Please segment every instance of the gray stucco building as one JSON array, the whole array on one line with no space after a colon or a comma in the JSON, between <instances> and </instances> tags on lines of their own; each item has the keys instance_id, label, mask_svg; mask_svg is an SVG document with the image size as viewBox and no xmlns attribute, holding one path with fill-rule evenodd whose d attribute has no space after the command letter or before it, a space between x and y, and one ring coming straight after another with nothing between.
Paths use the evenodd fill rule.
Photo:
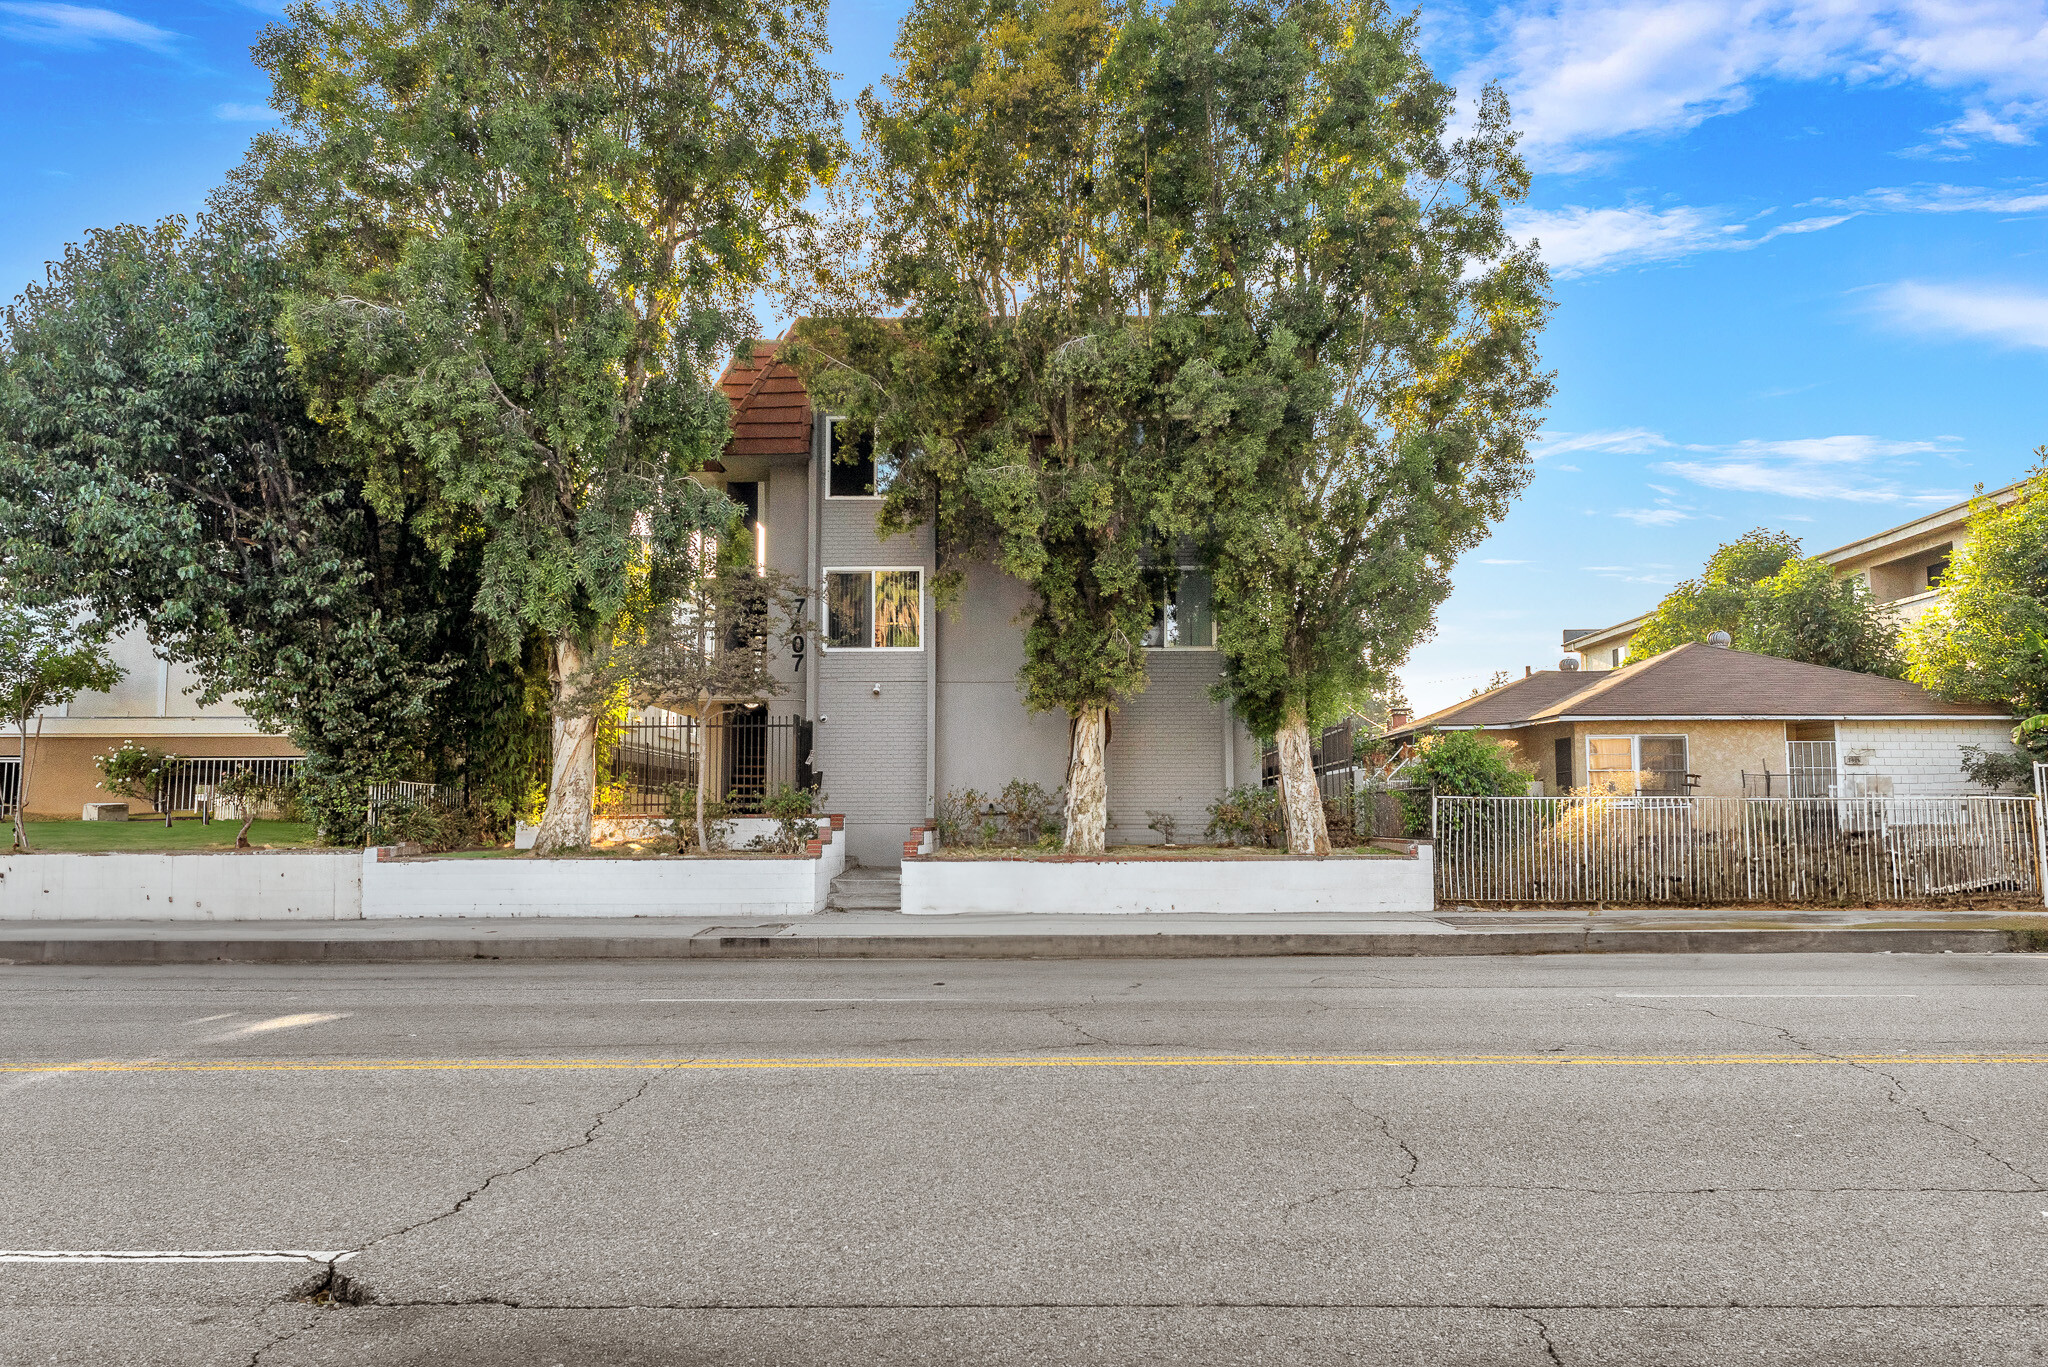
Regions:
<instances>
[{"instance_id":1,"label":"gray stucco building","mask_svg":"<svg viewBox=\"0 0 2048 1367\"><path fill-rule=\"evenodd\" d=\"M878 536L874 465L832 460L833 443L850 440L844 424L813 410L800 378L761 343L749 363L732 366L720 382L733 405L734 434L714 478L750 512L758 559L806 584L806 650L784 654L774 667L784 691L767 704L768 715L810 721L810 763L835 811L846 815L851 857L867 865L895 865L911 828L935 816L940 795L967 787L989 793L1020 777L1055 790L1064 781L1068 718L1025 710L1018 681L1029 590L987 566L969 566L961 600L941 613L931 603L930 585L937 568L929 526L886 539ZM1222 674L1200 575L1186 575L1175 608L1164 606L1148 656L1149 687L1114 713L1107 753L1111 843L1155 843L1148 812L1172 813L1184 839L1201 834L1209 805L1227 787L1258 781L1261 750L1242 724L1209 695Z\"/></svg>"}]
</instances>

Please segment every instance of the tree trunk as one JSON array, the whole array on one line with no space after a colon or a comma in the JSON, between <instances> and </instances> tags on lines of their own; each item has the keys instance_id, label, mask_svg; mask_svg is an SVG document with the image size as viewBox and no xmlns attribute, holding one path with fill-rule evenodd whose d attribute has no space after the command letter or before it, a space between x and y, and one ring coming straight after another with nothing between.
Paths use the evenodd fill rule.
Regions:
<instances>
[{"instance_id":1,"label":"tree trunk","mask_svg":"<svg viewBox=\"0 0 2048 1367\"><path fill-rule=\"evenodd\" d=\"M18 734L21 738L19 767L16 800L13 817L13 836L14 848L25 852L31 849L25 830L25 815L29 786L32 758L25 717L16 720ZM39 745L42 718L38 716L36 739Z\"/></svg>"},{"instance_id":2,"label":"tree trunk","mask_svg":"<svg viewBox=\"0 0 2048 1367\"><path fill-rule=\"evenodd\" d=\"M698 723L696 806L696 829L699 854L711 854L706 829L706 790L713 761L710 742L713 735L723 736L722 730L715 731L713 725L722 715L722 706L705 703L700 709ZM722 754L718 759L722 765Z\"/></svg>"},{"instance_id":3,"label":"tree trunk","mask_svg":"<svg viewBox=\"0 0 2048 1367\"><path fill-rule=\"evenodd\" d=\"M596 718L588 710L572 706L565 700L584 665L584 654L576 644L565 638L554 641L550 661L550 680L554 698L552 714L552 767L545 811L535 840L534 853L541 856L558 850L587 848L591 841L595 777Z\"/></svg>"},{"instance_id":4,"label":"tree trunk","mask_svg":"<svg viewBox=\"0 0 2048 1367\"><path fill-rule=\"evenodd\" d=\"M1104 754L1106 707L1091 706L1074 715L1065 805L1065 850L1069 853L1092 854L1103 852L1106 846L1107 800Z\"/></svg>"},{"instance_id":5,"label":"tree trunk","mask_svg":"<svg viewBox=\"0 0 2048 1367\"><path fill-rule=\"evenodd\" d=\"M1331 849L1314 766L1305 714L1298 708L1291 708L1276 735L1282 807L1291 855L1328 855Z\"/></svg>"}]
</instances>

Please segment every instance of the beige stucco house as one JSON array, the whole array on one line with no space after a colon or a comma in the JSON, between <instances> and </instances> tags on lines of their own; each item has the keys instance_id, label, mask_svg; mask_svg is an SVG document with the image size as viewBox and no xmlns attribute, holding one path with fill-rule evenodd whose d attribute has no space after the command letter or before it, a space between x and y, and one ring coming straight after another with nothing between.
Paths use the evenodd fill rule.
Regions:
<instances>
[{"instance_id":1,"label":"beige stucco house","mask_svg":"<svg viewBox=\"0 0 2048 1367\"><path fill-rule=\"evenodd\" d=\"M1968 541L1968 520L1976 499L1954 505L1819 554L1841 576L1861 577L1878 601L1890 607L1894 621L1902 627L1920 618L1941 596L1940 578L1955 551ZM1604 628L1572 628L1562 631L1564 649L1575 654L1582 670L1618 669L1627 659L1628 645L1647 613ZM2007 504L2019 496L2023 484L2015 483L1979 496L1995 504Z\"/></svg>"},{"instance_id":2,"label":"beige stucco house","mask_svg":"<svg viewBox=\"0 0 2048 1367\"><path fill-rule=\"evenodd\" d=\"M1963 773L1963 746L2010 751L2013 719L1995 706L1943 701L1914 684L1704 644L1692 644L1617 669L1542 671L1393 729L1388 737L1400 743L1433 731L1482 730L1511 746L1548 794L1575 793L1727 797L1889 797L1982 793Z\"/></svg>"}]
</instances>

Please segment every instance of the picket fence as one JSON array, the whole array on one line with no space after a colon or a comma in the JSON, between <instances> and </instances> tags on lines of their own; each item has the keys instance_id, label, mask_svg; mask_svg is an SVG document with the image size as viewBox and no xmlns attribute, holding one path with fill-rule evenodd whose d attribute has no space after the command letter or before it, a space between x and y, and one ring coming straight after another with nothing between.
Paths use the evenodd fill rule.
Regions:
<instances>
[{"instance_id":1,"label":"picket fence","mask_svg":"<svg viewBox=\"0 0 2048 1367\"><path fill-rule=\"evenodd\" d=\"M1439 899L1445 902L1671 904L1915 902L1963 894L1996 894L2041 901L2042 834L2034 798L1982 796L1910 798L1438 797L1432 803Z\"/></svg>"}]
</instances>

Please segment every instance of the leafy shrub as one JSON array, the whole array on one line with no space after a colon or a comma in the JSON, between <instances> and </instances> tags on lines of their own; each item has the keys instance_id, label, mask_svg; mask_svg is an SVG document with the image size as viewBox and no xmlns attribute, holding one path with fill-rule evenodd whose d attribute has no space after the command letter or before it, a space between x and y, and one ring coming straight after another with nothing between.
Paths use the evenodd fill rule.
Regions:
<instances>
[{"instance_id":1,"label":"leafy shrub","mask_svg":"<svg viewBox=\"0 0 2048 1367\"><path fill-rule=\"evenodd\" d=\"M668 836L677 852L686 853L699 848L696 815L696 789L671 784L666 791L664 818ZM704 809L704 847L700 853L718 853L730 849L734 831L734 821L730 804L724 800L706 798Z\"/></svg>"},{"instance_id":2,"label":"leafy shrub","mask_svg":"<svg viewBox=\"0 0 2048 1367\"><path fill-rule=\"evenodd\" d=\"M791 854L804 853L809 842L817 836L818 824L812 817L819 794L816 788L784 787L764 800L762 813L778 822L774 833L750 839L748 848Z\"/></svg>"},{"instance_id":3,"label":"leafy shrub","mask_svg":"<svg viewBox=\"0 0 2048 1367\"><path fill-rule=\"evenodd\" d=\"M441 805L431 801L394 799L379 803L377 835L382 842L416 844L433 853L477 847L483 842L489 822L487 813L480 804Z\"/></svg>"},{"instance_id":4,"label":"leafy shrub","mask_svg":"<svg viewBox=\"0 0 2048 1367\"><path fill-rule=\"evenodd\" d=\"M1432 795L1459 796L1523 796L1535 774L1515 765L1513 752L1481 731L1458 731L1429 734L1418 741L1415 755L1401 775L1415 786L1401 797L1411 834L1428 830Z\"/></svg>"},{"instance_id":5,"label":"leafy shrub","mask_svg":"<svg viewBox=\"0 0 2048 1367\"><path fill-rule=\"evenodd\" d=\"M1209 806L1207 836L1221 844L1261 847L1277 847L1285 842L1278 790L1255 785L1242 785L1226 793Z\"/></svg>"},{"instance_id":6,"label":"leafy shrub","mask_svg":"<svg viewBox=\"0 0 2048 1367\"><path fill-rule=\"evenodd\" d=\"M248 831L261 809L270 808L285 814L295 805L294 792L296 784L291 777L271 777L252 767L232 769L214 784L215 797L224 802L229 814L240 821L236 839L236 849L249 848Z\"/></svg>"},{"instance_id":7,"label":"leafy shrub","mask_svg":"<svg viewBox=\"0 0 2048 1367\"><path fill-rule=\"evenodd\" d=\"M129 740L117 748L94 758L102 778L96 786L111 793L154 804L159 789L182 761L179 756Z\"/></svg>"},{"instance_id":8,"label":"leafy shrub","mask_svg":"<svg viewBox=\"0 0 2048 1367\"><path fill-rule=\"evenodd\" d=\"M995 832L994 824L984 816L984 810L989 804L987 797L978 790L963 787L946 793L940 801L937 820L939 843L944 846L969 847L989 843L988 837Z\"/></svg>"},{"instance_id":9,"label":"leafy shrub","mask_svg":"<svg viewBox=\"0 0 2048 1367\"><path fill-rule=\"evenodd\" d=\"M1036 847L1060 833L1060 795L1025 780L1011 780L996 798L970 788L957 789L945 794L938 807L939 843L956 847Z\"/></svg>"},{"instance_id":10,"label":"leafy shrub","mask_svg":"<svg viewBox=\"0 0 2048 1367\"><path fill-rule=\"evenodd\" d=\"M1049 791L1040 785L1022 780L1012 780L1005 787L996 804L1003 827L1004 843L1024 847L1040 845L1048 835L1057 837L1061 832L1061 796L1059 790Z\"/></svg>"},{"instance_id":11,"label":"leafy shrub","mask_svg":"<svg viewBox=\"0 0 2048 1367\"><path fill-rule=\"evenodd\" d=\"M1171 845L1176 844L1175 837L1179 821L1173 814L1149 809L1146 814L1148 818L1148 828L1160 835L1164 844Z\"/></svg>"}]
</instances>

